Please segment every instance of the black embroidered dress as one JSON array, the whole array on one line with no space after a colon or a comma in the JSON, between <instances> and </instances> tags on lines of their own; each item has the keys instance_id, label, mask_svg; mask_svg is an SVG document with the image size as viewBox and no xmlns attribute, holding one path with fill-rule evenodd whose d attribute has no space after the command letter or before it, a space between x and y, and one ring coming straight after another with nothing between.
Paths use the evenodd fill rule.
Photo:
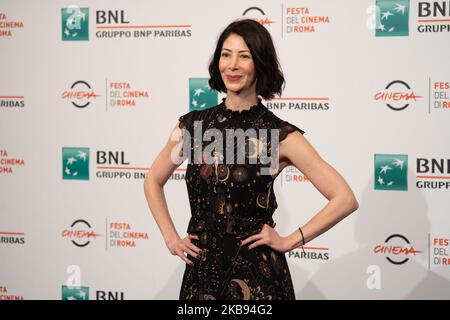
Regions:
<instances>
[{"instance_id":1,"label":"black embroidered dress","mask_svg":"<svg viewBox=\"0 0 450 320\"><path fill-rule=\"evenodd\" d=\"M239 241L259 232L265 223L275 228L272 216L278 205L273 190L273 182L279 172L275 169L274 174L263 173L262 168L267 168L271 165L263 160L262 154L271 155L272 135L275 130L278 134L280 143L290 132L297 131L303 134L303 130L279 118L264 106L259 99L257 104L243 111L235 111L225 107L225 97L220 104L207 110L189 112L179 118L180 128L188 130L190 137L190 157L185 176L192 215L186 232L199 235L199 239L191 241L204 251L198 259L188 255L189 259L195 263L191 266L186 264L179 298L200 300L209 299L227 300L231 299L248 300L275 299L291 300L295 298L294 290L285 255L265 245L248 250L248 245L239 246ZM205 151L205 147L215 141L214 137L208 142L203 135L207 129L217 129L223 136L223 152L214 153L214 163L208 164L197 150ZM227 129L242 129L244 133L249 129L255 129L256 138L226 139ZM194 124L201 124L200 139L194 139ZM234 159L227 159L227 148L234 148ZM239 150L243 150L245 160L237 163ZM267 138L259 134L266 128ZM196 150L195 145L203 147Z\"/></svg>"}]
</instances>

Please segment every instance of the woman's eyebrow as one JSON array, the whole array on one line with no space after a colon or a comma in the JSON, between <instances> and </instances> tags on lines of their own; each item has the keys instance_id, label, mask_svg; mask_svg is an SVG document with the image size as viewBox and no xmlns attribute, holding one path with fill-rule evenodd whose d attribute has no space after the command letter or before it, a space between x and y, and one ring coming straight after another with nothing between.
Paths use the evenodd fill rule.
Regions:
<instances>
[{"instance_id":1,"label":"woman's eyebrow","mask_svg":"<svg viewBox=\"0 0 450 320\"><path fill-rule=\"evenodd\" d=\"M249 52L249 50L239 50L241 51L237 51L240 52ZM225 48L223 48L223 50L232 51L232 50Z\"/></svg>"}]
</instances>

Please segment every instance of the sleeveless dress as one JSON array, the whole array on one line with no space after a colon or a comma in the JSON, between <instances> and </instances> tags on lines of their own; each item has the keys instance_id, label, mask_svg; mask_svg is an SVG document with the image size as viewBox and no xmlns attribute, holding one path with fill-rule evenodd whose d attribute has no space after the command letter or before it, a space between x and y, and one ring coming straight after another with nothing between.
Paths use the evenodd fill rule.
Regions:
<instances>
[{"instance_id":1,"label":"sleeveless dress","mask_svg":"<svg viewBox=\"0 0 450 320\"><path fill-rule=\"evenodd\" d=\"M188 148L183 149L189 159L185 176L191 212L187 233L199 235L199 240L193 239L192 242L204 252L197 258L187 255L194 265L186 265L179 296L181 300L193 299L198 300L269 300L273 299L294 300L295 296L293 285L285 254L276 251L264 244L248 251L249 244L240 247L240 240L259 232L265 224L276 227L272 215L278 206L273 189L273 183L279 172L266 170L270 167L264 155L272 155L276 148L273 142L275 137L281 142L290 132L297 131L303 135L304 131L292 124L279 118L264 106L259 99L257 104L245 110L237 111L226 108L224 99L215 107L199 111L195 110L179 117L179 127L183 129L184 141L188 141ZM205 150L216 138L205 139L204 133L208 128L222 133L223 141L217 140L217 146L223 146L222 150L210 153L215 162L205 161ZM226 139L227 129L256 131L256 137ZM237 154L244 154L244 160L237 161ZM227 150L234 150L233 155Z\"/></svg>"}]
</instances>

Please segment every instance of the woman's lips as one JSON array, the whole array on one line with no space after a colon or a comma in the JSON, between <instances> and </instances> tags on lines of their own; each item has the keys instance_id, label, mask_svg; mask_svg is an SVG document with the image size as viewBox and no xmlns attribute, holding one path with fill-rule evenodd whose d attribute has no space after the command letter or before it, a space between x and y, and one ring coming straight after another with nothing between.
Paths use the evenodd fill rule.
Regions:
<instances>
[{"instance_id":1,"label":"woman's lips","mask_svg":"<svg viewBox=\"0 0 450 320\"><path fill-rule=\"evenodd\" d=\"M237 81L241 79L243 77L241 76L227 76L227 79L230 81Z\"/></svg>"}]
</instances>

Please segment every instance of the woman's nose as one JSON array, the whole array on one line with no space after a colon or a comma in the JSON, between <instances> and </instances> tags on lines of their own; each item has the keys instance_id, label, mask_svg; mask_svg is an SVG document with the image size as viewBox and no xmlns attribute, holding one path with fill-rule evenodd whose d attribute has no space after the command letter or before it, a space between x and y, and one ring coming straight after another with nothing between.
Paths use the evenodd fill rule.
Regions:
<instances>
[{"instance_id":1,"label":"woman's nose","mask_svg":"<svg viewBox=\"0 0 450 320\"><path fill-rule=\"evenodd\" d=\"M238 67L238 62L239 64L238 57L237 58L236 56L232 58L230 62L230 67L234 69L234 68Z\"/></svg>"}]
</instances>

